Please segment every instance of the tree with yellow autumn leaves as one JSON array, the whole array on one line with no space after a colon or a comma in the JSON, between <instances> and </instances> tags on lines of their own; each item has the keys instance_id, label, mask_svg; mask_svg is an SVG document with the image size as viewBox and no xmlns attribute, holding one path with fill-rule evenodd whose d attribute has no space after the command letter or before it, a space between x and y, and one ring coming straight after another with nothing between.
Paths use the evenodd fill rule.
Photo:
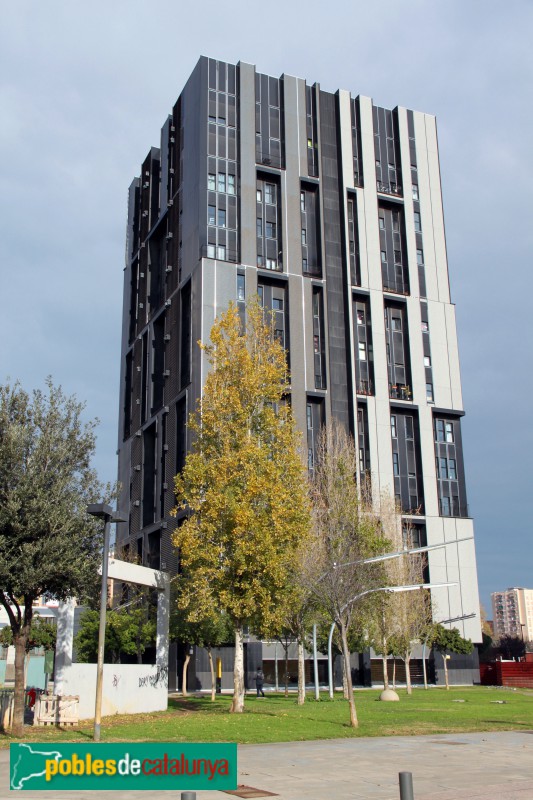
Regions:
<instances>
[{"instance_id":1,"label":"tree with yellow autumn leaves","mask_svg":"<svg viewBox=\"0 0 533 800\"><path fill-rule=\"evenodd\" d=\"M190 416L188 424L193 434L193 445L182 471L175 479L176 512L184 508L188 514L173 536L186 579L180 589L180 608L191 623L214 607L228 615L235 629L234 693L231 708L232 712L242 712L244 705L243 631L246 626L256 629L275 628L282 623L284 610L290 596L291 574L297 549L309 534L310 518L306 473L299 449L299 440L287 398L289 387L285 350L274 336L272 320L256 300L247 307L245 330L234 304L214 322L209 344L200 343L210 367L196 411Z\"/></svg>"}]
</instances>

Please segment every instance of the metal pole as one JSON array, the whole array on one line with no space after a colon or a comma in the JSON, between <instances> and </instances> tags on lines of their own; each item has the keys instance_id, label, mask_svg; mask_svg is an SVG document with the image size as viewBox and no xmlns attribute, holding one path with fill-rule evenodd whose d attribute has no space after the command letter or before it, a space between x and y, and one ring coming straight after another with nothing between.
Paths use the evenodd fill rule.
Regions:
<instances>
[{"instance_id":1,"label":"metal pole","mask_svg":"<svg viewBox=\"0 0 533 800\"><path fill-rule=\"evenodd\" d=\"M423 665L424 687L425 690L429 689L428 688L427 677L426 654L426 648L427 642L428 641L424 640L423 649L423 659L422 657Z\"/></svg>"},{"instance_id":2,"label":"metal pole","mask_svg":"<svg viewBox=\"0 0 533 800\"><path fill-rule=\"evenodd\" d=\"M400 800L414 800L413 787L412 772L399 772Z\"/></svg>"},{"instance_id":3,"label":"metal pole","mask_svg":"<svg viewBox=\"0 0 533 800\"><path fill-rule=\"evenodd\" d=\"M313 626L313 648L314 670L315 695L315 699L317 702L320 698L319 693L318 665L317 648L317 626L315 623Z\"/></svg>"},{"instance_id":4,"label":"metal pole","mask_svg":"<svg viewBox=\"0 0 533 800\"><path fill-rule=\"evenodd\" d=\"M279 680L278 663L277 646L278 642L276 640L275 645L275 690L277 694L279 691Z\"/></svg>"},{"instance_id":5,"label":"metal pole","mask_svg":"<svg viewBox=\"0 0 533 800\"><path fill-rule=\"evenodd\" d=\"M335 627L335 621L331 626L328 638L328 672L329 692L329 696L332 700L334 696L333 679L333 673L332 650L332 640L333 634Z\"/></svg>"},{"instance_id":6,"label":"metal pole","mask_svg":"<svg viewBox=\"0 0 533 800\"><path fill-rule=\"evenodd\" d=\"M94 736L94 742L100 742L100 729L102 705L102 690L104 657L105 637L107 594L108 568L108 560L110 536L110 516L106 514L104 518L105 520L104 535L104 543L102 561L102 573L100 607L99 636L98 643L97 673L95 707Z\"/></svg>"}]
</instances>

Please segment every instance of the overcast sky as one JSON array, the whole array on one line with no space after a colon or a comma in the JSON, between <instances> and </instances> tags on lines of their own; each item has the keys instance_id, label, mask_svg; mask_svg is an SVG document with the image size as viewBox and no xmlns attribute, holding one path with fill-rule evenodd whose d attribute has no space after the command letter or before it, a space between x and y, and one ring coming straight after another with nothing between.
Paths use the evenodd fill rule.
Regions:
<instances>
[{"instance_id":1,"label":"overcast sky","mask_svg":"<svg viewBox=\"0 0 533 800\"><path fill-rule=\"evenodd\" d=\"M294 74L331 91L342 88L372 97L377 104L390 108L400 105L437 115L452 300L456 303L466 417L463 421L469 505L475 521L481 600L488 606L490 592L510 586L533 587L532 520L533 413L531 282L533 202L533 3L529 0L346 0L186 2L178 0L32 0L0 1L0 271L1 309L0 379L19 377L26 389L42 387L46 374L87 402L87 416L101 418L96 465L103 480L115 479L122 291L127 190L150 146L158 146L161 126L201 54L232 62L248 61L270 75Z\"/></svg>"}]
</instances>

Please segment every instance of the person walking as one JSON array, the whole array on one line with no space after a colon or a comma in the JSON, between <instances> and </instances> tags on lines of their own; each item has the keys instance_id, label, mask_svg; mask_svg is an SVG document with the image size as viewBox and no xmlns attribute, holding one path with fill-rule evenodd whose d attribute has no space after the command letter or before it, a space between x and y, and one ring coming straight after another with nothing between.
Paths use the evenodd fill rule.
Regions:
<instances>
[{"instance_id":1,"label":"person walking","mask_svg":"<svg viewBox=\"0 0 533 800\"><path fill-rule=\"evenodd\" d=\"M263 690L264 680L264 674L261 667L258 666L255 678L257 693L257 697L262 696L264 699L265 695Z\"/></svg>"}]
</instances>

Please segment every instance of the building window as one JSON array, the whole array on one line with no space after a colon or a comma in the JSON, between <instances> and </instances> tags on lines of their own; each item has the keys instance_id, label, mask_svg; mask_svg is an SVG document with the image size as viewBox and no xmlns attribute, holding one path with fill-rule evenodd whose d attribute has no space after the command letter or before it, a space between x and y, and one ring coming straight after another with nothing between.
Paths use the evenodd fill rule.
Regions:
<instances>
[{"instance_id":1,"label":"building window","mask_svg":"<svg viewBox=\"0 0 533 800\"><path fill-rule=\"evenodd\" d=\"M207 245L207 257L210 258L215 258L216 254L216 250L215 245Z\"/></svg>"},{"instance_id":2,"label":"building window","mask_svg":"<svg viewBox=\"0 0 533 800\"><path fill-rule=\"evenodd\" d=\"M392 438L397 438L397 432L396 417L395 415L391 415L391 434Z\"/></svg>"},{"instance_id":3,"label":"building window","mask_svg":"<svg viewBox=\"0 0 533 800\"><path fill-rule=\"evenodd\" d=\"M237 301L245 301L245 276L238 274L237 277Z\"/></svg>"},{"instance_id":4,"label":"building window","mask_svg":"<svg viewBox=\"0 0 533 800\"><path fill-rule=\"evenodd\" d=\"M445 426L446 434L446 442L451 443L455 442L454 441L453 424L452 422L446 422Z\"/></svg>"},{"instance_id":5,"label":"building window","mask_svg":"<svg viewBox=\"0 0 533 800\"><path fill-rule=\"evenodd\" d=\"M431 367L431 360L430 356L424 356L424 366L427 367Z\"/></svg>"},{"instance_id":6,"label":"building window","mask_svg":"<svg viewBox=\"0 0 533 800\"><path fill-rule=\"evenodd\" d=\"M283 299L279 298L273 298L272 301L272 306L273 310L283 310Z\"/></svg>"},{"instance_id":7,"label":"building window","mask_svg":"<svg viewBox=\"0 0 533 800\"><path fill-rule=\"evenodd\" d=\"M256 195L257 202L262 202L262 190L257 188Z\"/></svg>"},{"instance_id":8,"label":"building window","mask_svg":"<svg viewBox=\"0 0 533 800\"><path fill-rule=\"evenodd\" d=\"M436 440L438 442L445 442L445 429L444 420L437 419L435 422Z\"/></svg>"},{"instance_id":9,"label":"building window","mask_svg":"<svg viewBox=\"0 0 533 800\"><path fill-rule=\"evenodd\" d=\"M260 306L264 307L264 287L260 284L257 289L257 293L259 301Z\"/></svg>"},{"instance_id":10,"label":"building window","mask_svg":"<svg viewBox=\"0 0 533 800\"><path fill-rule=\"evenodd\" d=\"M217 258L220 260L226 260L226 247L224 246L218 246L217 249Z\"/></svg>"},{"instance_id":11,"label":"building window","mask_svg":"<svg viewBox=\"0 0 533 800\"><path fill-rule=\"evenodd\" d=\"M359 342L358 345L359 358L362 362L367 360L366 342Z\"/></svg>"},{"instance_id":12,"label":"building window","mask_svg":"<svg viewBox=\"0 0 533 800\"><path fill-rule=\"evenodd\" d=\"M234 195L235 193L235 176L233 175L228 175L228 185L227 190L228 194Z\"/></svg>"},{"instance_id":13,"label":"building window","mask_svg":"<svg viewBox=\"0 0 533 800\"><path fill-rule=\"evenodd\" d=\"M365 317L364 310L360 309L358 310L357 311L357 324L360 325L364 325L365 323Z\"/></svg>"},{"instance_id":14,"label":"building window","mask_svg":"<svg viewBox=\"0 0 533 800\"><path fill-rule=\"evenodd\" d=\"M397 250L394 250L394 260L395 264L401 264L402 262L401 251Z\"/></svg>"},{"instance_id":15,"label":"building window","mask_svg":"<svg viewBox=\"0 0 533 800\"><path fill-rule=\"evenodd\" d=\"M393 472L394 476L398 476L400 475L399 462L399 454L395 452L393 452Z\"/></svg>"},{"instance_id":16,"label":"building window","mask_svg":"<svg viewBox=\"0 0 533 800\"><path fill-rule=\"evenodd\" d=\"M263 229L262 220L261 218L257 218L256 221L256 231L257 237L262 237L263 233Z\"/></svg>"},{"instance_id":17,"label":"building window","mask_svg":"<svg viewBox=\"0 0 533 800\"><path fill-rule=\"evenodd\" d=\"M450 502L450 498L446 496L442 496L440 499L441 511L441 516L450 516L451 514Z\"/></svg>"},{"instance_id":18,"label":"building window","mask_svg":"<svg viewBox=\"0 0 533 800\"><path fill-rule=\"evenodd\" d=\"M387 263L387 258L386 251L382 250L381 251L381 262L383 263Z\"/></svg>"},{"instance_id":19,"label":"building window","mask_svg":"<svg viewBox=\"0 0 533 800\"><path fill-rule=\"evenodd\" d=\"M418 184L413 184L412 187L412 195L414 200L419 200Z\"/></svg>"},{"instance_id":20,"label":"building window","mask_svg":"<svg viewBox=\"0 0 533 800\"><path fill-rule=\"evenodd\" d=\"M218 176L218 192L225 193L226 191L226 177L225 173L220 173L219 171Z\"/></svg>"},{"instance_id":21,"label":"building window","mask_svg":"<svg viewBox=\"0 0 533 800\"><path fill-rule=\"evenodd\" d=\"M217 224L216 223L216 207L213 205L208 205L208 224L213 225Z\"/></svg>"},{"instance_id":22,"label":"building window","mask_svg":"<svg viewBox=\"0 0 533 800\"><path fill-rule=\"evenodd\" d=\"M383 216L379 216L379 228L382 230L386 229L385 228L385 221Z\"/></svg>"},{"instance_id":23,"label":"building window","mask_svg":"<svg viewBox=\"0 0 533 800\"><path fill-rule=\"evenodd\" d=\"M300 207L302 212L306 212L306 205L305 192L302 191L300 194Z\"/></svg>"},{"instance_id":24,"label":"building window","mask_svg":"<svg viewBox=\"0 0 533 800\"><path fill-rule=\"evenodd\" d=\"M217 219L217 223L218 227L226 227L226 212L223 208L218 210Z\"/></svg>"},{"instance_id":25,"label":"building window","mask_svg":"<svg viewBox=\"0 0 533 800\"><path fill-rule=\"evenodd\" d=\"M208 173L208 190L213 191L217 190L216 189L216 178L214 174L210 173L209 175Z\"/></svg>"},{"instance_id":26,"label":"building window","mask_svg":"<svg viewBox=\"0 0 533 800\"><path fill-rule=\"evenodd\" d=\"M275 259L267 258L266 261L266 268L270 270L277 270L277 262Z\"/></svg>"},{"instance_id":27,"label":"building window","mask_svg":"<svg viewBox=\"0 0 533 800\"><path fill-rule=\"evenodd\" d=\"M265 202L269 204L276 204L276 188L275 184L267 183L265 185Z\"/></svg>"},{"instance_id":28,"label":"building window","mask_svg":"<svg viewBox=\"0 0 533 800\"><path fill-rule=\"evenodd\" d=\"M392 330L395 331L401 331L402 329L402 323L401 318L397 317L392 317Z\"/></svg>"},{"instance_id":29,"label":"building window","mask_svg":"<svg viewBox=\"0 0 533 800\"><path fill-rule=\"evenodd\" d=\"M423 264L424 266L424 259L423 250L421 249L417 249L417 264L422 266Z\"/></svg>"},{"instance_id":30,"label":"building window","mask_svg":"<svg viewBox=\"0 0 533 800\"><path fill-rule=\"evenodd\" d=\"M444 480L448 480L447 459L444 457L440 457L438 460L438 475L440 479Z\"/></svg>"},{"instance_id":31,"label":"building window","mask_svg":"<svg viewBox=\"0 0 533 800\"><path fill-rule=\"evenodd\" d=\"M307 236L306 229L301 229L301 241L302 245L306 245L307 243Z\"/></svg>"},{"instance_id":32,"label":"building window","mask_svg":"<svg viewBox=\"0 0 533 800\"><path fill-rule=\"evenodd\" d=\"M429 327L428 322L427 320L422 320L421 325L421 329L426 332L429 331Z\"/></svg>"},{"instance_id":33,"label":"building window","mask_svg":"<svg viewBox=\"0 0 533 800\"><path fill-rule=\"evenodd\" d=\"M448 462L448 476L450 480L457 480L457 478L456 459L449 459Z\"/></svg>"},{"instance_id":34,"label":"building window","mask_svg":"<svg viewBox=\"0 0 533 800\"><path fill-rule=\"evenodd\" d=\"M267 221L265 224L265 234L267 238L271 238L272 239L276 238L276 223Z\"/></svg>"},{"instance_id":35,"label":"building window","mask_svg":"<svg viewBox=\"0 0 533 800\"><path fill-rule=\"evenodd\" d=\"M421 232L421 220L420 213L415 211L414 214L414 227L416 232Z\"/></svg>"},{"instance_id":36,"label":"building window","mask_svg":"<svg viewBox=\"0 0 533 800\"><path fill-rule=\"evenodd\" d=\"M405 435L407 440L414 440L414 431L413 416L405 416Z\"/></svg>"},{"instance_id":37,"label":"building window","mask_svg":"<svg viewBox=\"0 0 533 800\"><path fill-rule=\"evenodd\" d=\"M433 402L433 384L431 383L426 383L426 398L428 402Z\"/></svg>"},{"instance_id":38,"label":"building window","mask_svg":"<svg viewBox=\"0 0 533 800\"><path fill-rule=\"evenodd\" d=\"M302 258L302 269L305 273L308 269L308 262L307 258Z\"/></svg>"}]
</instances>

